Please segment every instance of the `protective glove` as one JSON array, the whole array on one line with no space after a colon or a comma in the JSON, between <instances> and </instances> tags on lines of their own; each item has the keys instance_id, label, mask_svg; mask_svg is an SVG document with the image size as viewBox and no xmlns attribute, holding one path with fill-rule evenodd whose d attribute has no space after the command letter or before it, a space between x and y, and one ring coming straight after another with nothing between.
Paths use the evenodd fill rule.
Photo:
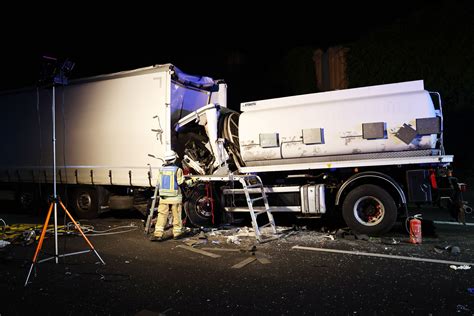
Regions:
<instances>
[{"instance_id":1,"label":"protective glove","mask_svg":"<svg viewBox=\"0 0 474 316\"><path fill-rule=\"evenodd\" d=\"M200 180L193 178L192 178L187 180L186 179L185 184L188 186L193 186Z\"/></svg>"}]
</instances>

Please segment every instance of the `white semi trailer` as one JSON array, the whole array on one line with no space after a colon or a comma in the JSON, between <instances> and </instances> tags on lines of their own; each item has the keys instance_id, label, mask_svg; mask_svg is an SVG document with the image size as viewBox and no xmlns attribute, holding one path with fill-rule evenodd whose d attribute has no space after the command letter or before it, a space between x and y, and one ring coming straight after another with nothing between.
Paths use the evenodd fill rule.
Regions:
<instances>
[{"instance_id":1,"label":"white semi trailer","mask_svg":"<svg viewBox=\"0 0 474 316\"><path fill-rule=\"evenodd\" d=\"M226 108L226 84L207 77L189 76L169 64L142 69L78 80L57 89L57 176L62 198L66 195L70 206L79 217L92 217L109 208L127 208L145 201L151 196L156 181L157 169L162 163L159 159L167 149L174 149L179 155L187 176L199 180L196 185L188 188L184 208L191 222L198 226L215 224L222 218L221 214L248 211L244 190L236 179L246 173L261 177L272 212L292 212L301 217L316 218L330 214L342 214L348 226L359 232L378 235L390 229L399 215L406 215L409 204L438 203L444 199L455 217L465 211L457 179L451 176L449 168L454 156L445 155L443 145L443 119L439 95L434 94L438 109L434 106L429 92L424 90L423 81L416 81L241 103L241 114ZM51 89L35 89L1 94L0 99L2 133L8 136L2 146L0 161L0 178L5 192L25 206L35 197L38 188L46 191L53 178L51 134Z\"/></svg>"},{"instance_id":2,"label":"white semi trailer","mask_svg":"<svg viewBox=\"0 0 474 316\"><path fill-rule=\"evenodd\" d=\"M68 85L55 86L57 182L60 196L79 217L93 217L110 208L118 209L129 208L143 199L149 189L155 185L157 172L162 163L153 157L162 157L164 152L175 145L177 135L171 131L173 123L189 113L209 103L226 104L226 85L207 77L198 77L185 74L171 64L162 65L71 81ZM53 178L52 107L52 86L48 85L36 88L5 92L0 95L0 131L6 137L1 145L0 166L0 183L3 199L16 200L21 208L30 208L40 193L44 196L50 195Z\"/></svg>"}]
</instances>

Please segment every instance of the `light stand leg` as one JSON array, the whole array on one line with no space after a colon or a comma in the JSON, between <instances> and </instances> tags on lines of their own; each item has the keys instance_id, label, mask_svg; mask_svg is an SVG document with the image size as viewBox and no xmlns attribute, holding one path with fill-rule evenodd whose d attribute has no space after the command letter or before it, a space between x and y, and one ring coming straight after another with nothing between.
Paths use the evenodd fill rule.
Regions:
<instances>
[{"instance_id":1,"label":"light stand leg","mask_svg":"<svg viewBox=\"0 0 474 316\"><path fill-rule=\"evenodd\" d=\"M28 283L32 270L37 260L39 252L42 247L44 239L49 222L51 214L53 207L53 203L54 203L56 207L56 203L52 202L49 208L46 219L44 224L37 247L33 258L31 266L24 285L25 286L25 288Z\"/></svg>"},{"instance_id":2,"label":"light stand leg","mask_svg":"<svg viewBox=\"0 0 474 316\"><path fill-rule=\"evenodd\" d=\"M59 200L59 202L62 208L66 213L67 215L75 225L76 229L78 229L82 236L88 244L90 248L91 248L102 263L104 266L105 264L105 263L97 252L92 244L86 236L78 224L66 208L62 202L62 201Z\"/></svg>"}]
</instances>

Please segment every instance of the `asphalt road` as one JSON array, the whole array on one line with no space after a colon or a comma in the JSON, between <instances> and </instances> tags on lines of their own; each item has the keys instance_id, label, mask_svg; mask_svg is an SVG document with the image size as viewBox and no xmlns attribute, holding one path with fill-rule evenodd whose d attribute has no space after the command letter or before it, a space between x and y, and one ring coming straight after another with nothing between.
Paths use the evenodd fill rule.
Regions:
<instances>
[{"instance_id":1,"label":"asphalt road","mask_svg":"<svg viewBox=\"0 0 474 316\"><path fill-rule=\"evenodd\" d=\"M392 256L403 256L460 262L474 262L474 226L435 224L425 221L423 243L419 245L408 244L408 238L401 225L382 238L367 238L340 231L338 235L320 225L311 225L287 232L290 236L262 244L255 244L254 238L244 236L247 229L227 227L224 231L206 232L206 239L199 239L196 235L187 239L150 242L142 231L143 223L139 217L116 213L90 221L81 221L81 225L91 225L97 231L117 233L88 237L107 265L101 265L96 255L92 252L61 258L58 265L52 260L36 265L36 276L32 275L28 286L23 287L37 244L8 246L0 251L0 315L28 315L34 313L41 315L180 315L200 314L223 315L272 314L291 315L474 315L474 270L451 269L449 264L397 259ZM89 249L84 239L77 236L59 236L59 255ZM294 249L293 246L300 246L384 254L387 258ZM16 223L43 222L43 218L0 213L0 217L10 225ZM213 258L180 247L194 242L194 249L210 248L233 249L237 251L207 250L221 257ZM47 258L54 253L54 238L50 237L45 240L40 258ZM231 267L249 258L260 258L240 268ZM452 252L453 246L459 247L460 253Z\"/></svg>"}]
</instances>

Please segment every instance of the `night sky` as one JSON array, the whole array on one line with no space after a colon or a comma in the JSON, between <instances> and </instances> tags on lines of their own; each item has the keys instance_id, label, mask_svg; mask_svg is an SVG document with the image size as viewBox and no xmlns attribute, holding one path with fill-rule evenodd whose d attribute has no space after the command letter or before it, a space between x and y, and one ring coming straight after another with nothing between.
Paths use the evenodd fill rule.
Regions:
<instances>
[{"instance_id":1,"label":"night sky","mask_svg":"<svg viewBox=\"0 0 474 316\"><path fill-rule=\"evenodd\" d=\"M66 8L58 7L54 9L42 7L19 13L17 17L2 23L3 34L0 65L2 72L0 80L0 91L34 84L40 76L41 55L46 55L69 59L77 63L71 75L71 79L166 63L174 64L185 72L225 79L229 86L229 97L232 104L250 100L282 96L286 92L271 87L268 81L285 80L284 76L275 79L280 62L288 52L297 47L325 48L355 41L375 30L387 25L429 5L420 1L398 1L396 5L335 4L331 5L313 4L300 4L290 8L274 5L270 8L259 9L248 3L192 6L179 4L146 8L115 7L113 11L86 6Z\"/></svg>"}]
</instances>

